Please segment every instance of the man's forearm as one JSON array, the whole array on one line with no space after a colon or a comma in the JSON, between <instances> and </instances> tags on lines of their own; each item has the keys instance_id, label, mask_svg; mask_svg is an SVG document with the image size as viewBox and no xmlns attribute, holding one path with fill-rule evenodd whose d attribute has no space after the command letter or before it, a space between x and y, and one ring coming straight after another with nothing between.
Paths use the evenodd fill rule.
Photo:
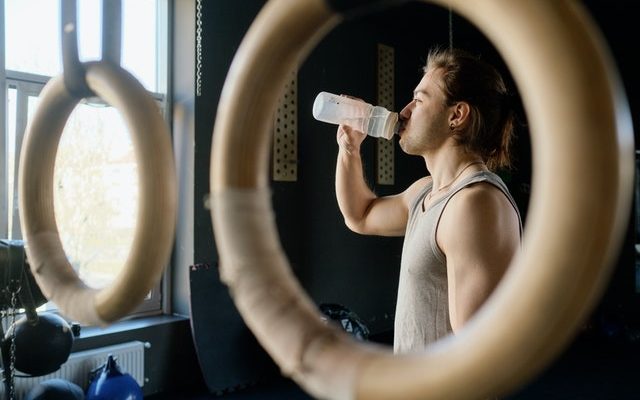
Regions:
<instances>
[{"instance_id":1,"label":"man's forearm","mask_svg":"<svg viewBox=\"0 0 640 400\"><path fill-rule=\"evenodd\" d=\"M337 159L335 187L338 204L347 225L352 230L357 231L364 219L372 201L377 197L371 190L367 184L364 177L362 162L359 152L348 152L344 149L340 149Z\"/></svg>"}]
</instances>

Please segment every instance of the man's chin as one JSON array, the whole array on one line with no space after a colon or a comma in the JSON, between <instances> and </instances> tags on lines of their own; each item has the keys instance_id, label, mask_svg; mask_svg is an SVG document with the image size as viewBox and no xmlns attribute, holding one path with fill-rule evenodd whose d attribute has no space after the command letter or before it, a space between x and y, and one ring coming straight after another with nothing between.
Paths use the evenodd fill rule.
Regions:
<instances>
[{"instance_id":1,"label":"man's chin","mask_svg":"<svg viewBox=\"0 0 640 400\"><path fill-rule=\"evenodd\" d=\"M402 136L401 135L398 142L399 146L404 153L411 155L413 154L411 151L410 147L406 142L405 138Z\"/></svg>"}]
</instances>

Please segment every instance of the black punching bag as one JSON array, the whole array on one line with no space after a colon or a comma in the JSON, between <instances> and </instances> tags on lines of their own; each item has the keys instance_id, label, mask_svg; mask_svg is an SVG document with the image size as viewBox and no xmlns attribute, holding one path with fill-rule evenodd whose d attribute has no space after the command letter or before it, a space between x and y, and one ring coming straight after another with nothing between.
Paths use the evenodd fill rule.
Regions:
<instances>
[{"instance_id":1,"label":"black punching bag","mask_svg":"<svg viewBox=\"0 0 640 400\"><path fill-rule=\"evenodd\" d=\"M73 336L69 324L61 317L52 313L45 313L33 318L22 317L11 326L5 336L5 344L10 342L15 329L15 368L24 373L34 376L46 375L55 371L67 360L70 353L73 340Z\"/></svg>"}]
</instances>

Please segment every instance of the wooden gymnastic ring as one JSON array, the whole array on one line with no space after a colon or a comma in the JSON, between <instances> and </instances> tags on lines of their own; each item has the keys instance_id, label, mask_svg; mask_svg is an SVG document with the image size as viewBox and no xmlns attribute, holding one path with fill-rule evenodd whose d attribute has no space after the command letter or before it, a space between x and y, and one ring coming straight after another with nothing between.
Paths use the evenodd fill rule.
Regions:
<instances>
[{"instance_id":1,"label":"wooden gymnastic ring","mask_svg":"<svg viewBox=\"0 0 640 400\"><path fill-rule=\"evenodd\" d=\"M249 327L283 370L316 397L338 399L454 399L483 398L508 392L532 377L551 361L568 343L603 291L627 226L632 195L634 164L632 127L628 105L612 61L595 26L579 3L550 0L487 0L479 3L462 0L439 0L435 3L451 8L476 25L495 45L513 74L525 106L531 130L534 172L531 199L522 248L496 292L459 334L437 342L422 354L395 356L389 352L356 343L318 322L320 315L291 272L279 242L269 195L268 166L271 120L277 100L289 74L328 29L341 19L323 0L271 0L259 14L239 48L229 72L220 101L213 135L211 169L212 218L221 264L221 277L229 286L235 302Z\"/></svg>"},{"instance_id":2,"label":"wooden gymnastic ring","mask_svg":"<svg viewBox=\"0 0 640 400\"><path fill-rule=\"evenodd\" d=\"M59 236L54 214L53 197L53 173L58 144L66 122L79 100L67 91L62 76L51 79L41 93L39 106L26 131L21 155L19 171L20 219L29 261L36 280L46 297L56 303L62 314L74 320L89 324L104 325L117 320L133 310L159 281L172 251L176 219L176 179L170 137L165 123L154 100L134 77L119 66L99 62L86 64L86 79L89 86L98 96L120 111L131 133L138 164L138 172L140 189L137 222L131 249L125 265L112 284L102 289L89 288L80 279L66 258Z\"/></svg>"}]
</instances>

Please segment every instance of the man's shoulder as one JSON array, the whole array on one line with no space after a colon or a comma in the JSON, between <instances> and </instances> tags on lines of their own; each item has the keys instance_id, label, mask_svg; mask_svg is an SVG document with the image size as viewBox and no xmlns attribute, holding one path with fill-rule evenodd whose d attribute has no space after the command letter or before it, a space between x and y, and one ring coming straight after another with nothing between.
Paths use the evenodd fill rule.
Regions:
<instances>
[{"instance_id":1,"label":"man's shoulder","mask_svg":"<svg viewBox=\"0 0 640 400\"><path fill-rule=\"evenodd\" d=\"M510 203L505 194L499 187L487 181L478 181L462 188L452 197L448 206L452 206L456 208L460 208L462 211L467 210L471 211L475 213L484 209L511 207Z\"/></svg>"},{"instance_id":2,"label":"man's shoulder","mask_svg":"<svg viewBox=\"0 0 640 400\"><path fill-rule=\"evenodd\" d=\"M481 181L465 187L458 191L449 201L443 213L442 223L448 225L453 228L461 225L465 225L469 227L476 226L481 229L489 227L506 218L510 220L513 213L513 218L517 218L516 212L510 201L502 190L493 184L485 181Z\"/></svg>"}]
</instances>

